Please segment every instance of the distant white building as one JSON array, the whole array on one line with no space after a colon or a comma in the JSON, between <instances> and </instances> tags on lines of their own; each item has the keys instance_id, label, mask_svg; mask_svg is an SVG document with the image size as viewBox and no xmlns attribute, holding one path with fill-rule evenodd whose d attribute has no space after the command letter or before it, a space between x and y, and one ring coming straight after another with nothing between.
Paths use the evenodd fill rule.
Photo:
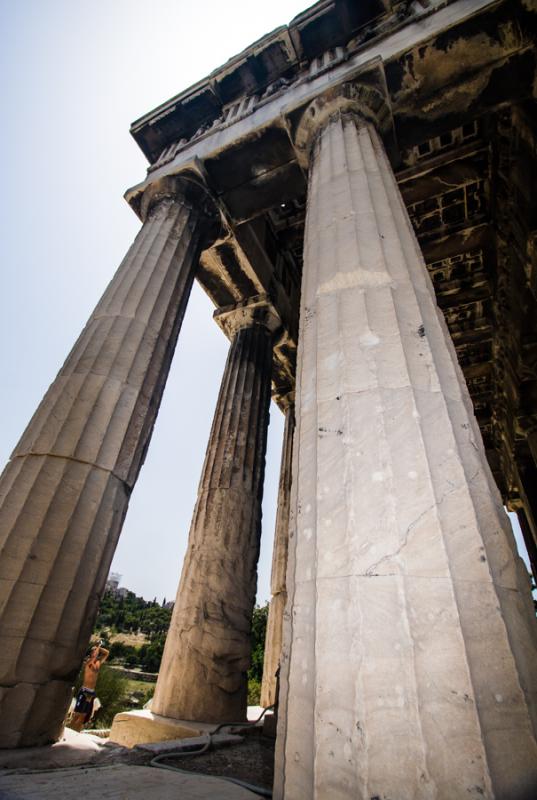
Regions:
<instances>
[{"instance_id":1,"label":"distant white building","mask_svg":"<svg viewBox=\"0 0 537 800\"><path fill-rule=\"evenodd\" d=\"M106 585L106 589L113 592L118 592L119 586L122 576L121 574L115 572L111 572L107 580Z\"/></svg>"}]
</instances>

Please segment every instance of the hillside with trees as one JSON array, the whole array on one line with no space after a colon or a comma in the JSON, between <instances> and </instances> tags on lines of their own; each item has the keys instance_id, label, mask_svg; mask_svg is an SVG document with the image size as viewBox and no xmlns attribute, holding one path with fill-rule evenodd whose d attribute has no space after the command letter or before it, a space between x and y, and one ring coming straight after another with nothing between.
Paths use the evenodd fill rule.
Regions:
<instances>
[{"instance_id":1,"label":"hillside with trees","mask_svg":"<svg viewBox=\"0 0 537 800\"><path fill-rule=\"evenodd\" d=\"M130 591L123 594L108 589L102 598L94 630L94 636L101 639L110 651L109 662L114 665L140 669L146 672L156 673L159 669L167 633L171 619L172 609L165 607L166 599L160 605L156 599L147 601ZM251 665L248 673L250 703L258 702L263 669L264 645L269 603L254 609L252 621L252 650ZM127 634L138 636L143 644L129 644L124 641Z\"/></svg>"},{"instance_id":2,"label":"hillside with trees","mask_svg":"<svg viewBox=\"0 0 537 800\"><path fill-rule=\"evenodd\" d=\"M155 600L147 601L129 591L124 596L114 591L107 591L102 598L94 630L95 635L103 640L110 651L109 662L131 668L136 667L148 672L158 672L163 651L166 634L170 624L172 609L163 607ZM119 634L143 634L143 644L137 646L125 643Z\"/></svg>"},{"instance_id":3,"label":"hillside with trees","mask_svg":"<svg viewBox=\"0 0 537 800\"><path fill-rule=\"evenodd\" d=\"M153 695L155 683L147 681L146 673L158 673L172 613L165 600L160 605L157 600L147 601L129 591L107 590L102 598L94 630L93 639L101 639L110 653L108 661L100 670L96 691L102 706L88 725L108 729L118 711L142 708ZM265 636L268 613L268 603L254 609L252 621L252 651L251 666L248 673L248 704L253 705L259 704L263 665ZM82 669L75 685L75 694L81 684ZM124 669L133 670L125 674Z\"/></svg>"},{"instance_id":4,"label":"hillside with trees","mask_svg":"<svg viewBox=\"0 0 537 800\"><path fill-rule=\"evenodd\" d=\"M109 628L118 632L128 632L132 633L140 631L150 637L164 633L168 630L171 617L172 609L164 607L167 600L164 599L162 605L156 602L156 598L152 601L147 601L128 590L124 596L115 591L106 591L101 601L95 627L97 631L102 628Z\"/></svg>"}]
</instances>

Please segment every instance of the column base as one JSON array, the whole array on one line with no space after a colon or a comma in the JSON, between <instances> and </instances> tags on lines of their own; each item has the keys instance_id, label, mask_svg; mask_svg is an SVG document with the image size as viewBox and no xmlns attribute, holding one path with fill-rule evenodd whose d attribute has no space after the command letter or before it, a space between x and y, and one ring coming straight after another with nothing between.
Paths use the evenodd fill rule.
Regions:
<instances>
[{"instance_id":1,"label":"column base","mask_svg":"<svg viewBox=\"0 0 537 800\"><path fill-rule=\"evenodd\" d=\"M155 714L148 709L117 713L114 717L109 737L109 741L131 748L138 744L156 742L200 736L212 732L218 723L188 721L180 720Z\"/></svg>"}]
</instances>

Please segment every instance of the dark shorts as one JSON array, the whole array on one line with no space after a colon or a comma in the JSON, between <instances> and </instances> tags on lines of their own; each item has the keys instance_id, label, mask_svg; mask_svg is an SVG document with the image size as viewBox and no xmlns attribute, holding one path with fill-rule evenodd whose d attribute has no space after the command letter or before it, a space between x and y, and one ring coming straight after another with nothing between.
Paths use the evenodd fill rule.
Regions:
<instances>
[{"instance_id":1,"label":"dark shorts","mask_svg":"<svg viewBox=\"0 0 537 800\"><path fill-rule=\"evenodd\" d=\"M77 695L74 711L76 713L80 713L85 715L85 722L89 721L93 708L96 692L82 687Z\"/></svg>"}]
</instances>

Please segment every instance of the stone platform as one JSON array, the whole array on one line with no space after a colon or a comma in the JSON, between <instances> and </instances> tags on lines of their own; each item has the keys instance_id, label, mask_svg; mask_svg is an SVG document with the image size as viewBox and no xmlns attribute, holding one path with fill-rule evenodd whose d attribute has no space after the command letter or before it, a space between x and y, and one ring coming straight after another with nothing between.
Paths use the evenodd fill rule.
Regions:
<instances>
[{"instance_id":1,"label":"stone platform","mask_svg":"<svg viewBox=\"0 0 537 800\"><path fill-rule=\"evenodd\" d=\"M174 719L156 714L148 709L144 709L118 713L114 718L109 738L109 742L126 747L131 748L141 744L202 736L214 731L218 724L214 722L200 722ZM263 710L260 706L250 706L247 710L247 723L255 722L260 716ZM238 721L234 727L240 727L242 722Z\"/></svg>"},{"instance_id":2,"label":"stone platform","mask_svg":"<svg viewBox=\"0 0 537 800\"><path fill-rule=\"evenodd\" d=\"M104 767L76 768L19 774L0 775L0 800L73 800L82 796L98 797L102 800L117 800L124 797L130 800L146 800L149 796L163 800L215 800L253 800L259 796L233 783L216 778L200 775L189 775L151 767L123 765Z\"/></svg>"},{"instance_id":3,"label":"stone platform","mask_svg":"<svg viewBox=\"0 0 537 800\"><path fill-rule=\"evenodd\" d=\"M157 742L195 737L210 733L217 726L213 723L202 723L178 720L155 714L147 709L119 713L114 718L110 734L110 741L116 744L131 748L139 744L151 742Z\"/></svg>"},{"instance_id":4,"label":"stone platform","mask_svg":"<svg viewBox=\"0 0 537 800\"><path fill-rule=\"evenodd\" d=\"M26 770L67 768L81 765L102 764L120 758L123 753L130 753L127 749L97 736L86 733L79 733L66 727L60 741L50 745L16 749L0 749L0 776L3 770ZM0 790L0 800L4 799Z\"/></svg>"}]
</instances>

